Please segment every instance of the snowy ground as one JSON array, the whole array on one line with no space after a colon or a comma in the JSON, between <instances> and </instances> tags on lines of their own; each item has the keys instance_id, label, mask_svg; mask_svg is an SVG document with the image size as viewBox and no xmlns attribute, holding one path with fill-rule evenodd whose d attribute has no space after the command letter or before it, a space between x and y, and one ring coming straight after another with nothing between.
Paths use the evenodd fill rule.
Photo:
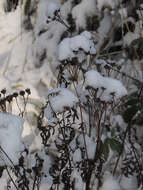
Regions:
<instances>
[{"instance_id":1,"label":"snowy ground","mask_svg":"<svg viewBox=\"0 0 143 190\"><path fill-rule=\"evenodd\" d=\"M1 89L4 88L17 90L17 89L29 87L33 89L32 92L32 97L37 99L39 92L37 92L42 90L40 89L36 89L41 87L39 87L40 81L42 85L43 84L41 88L45 86L50 86L50 76L47 77L48 68L48 64L43 66L43 67L36 69L33 63L33 46L32 48L33 40L33 34L31 31L27 32L22 29L22 12L20 7L17 8L17 10L6 14L3 10L1 6L0 9L0 67L1 65L0 74L0 83Z\"/></svg>"}]
</instances>

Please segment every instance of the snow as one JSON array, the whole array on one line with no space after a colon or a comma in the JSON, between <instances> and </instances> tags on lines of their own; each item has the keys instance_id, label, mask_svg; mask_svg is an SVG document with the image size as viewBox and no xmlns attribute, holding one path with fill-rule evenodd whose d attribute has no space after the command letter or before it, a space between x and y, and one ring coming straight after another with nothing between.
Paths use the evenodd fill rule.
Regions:
<instances>
[{"instance_id":1,"label":"snow","mask_svg":"<svg viewBox=\"0 0 143 190\"><path fill-rule=\"evenodd\" d=\"M42 150L43 146L42 141L40 134L39 134L36 136L35 137L32 143L29 147L29 151L32 152L34 152Z\"/></svg>"},{"instance_id":2,"label":"snow","mask_svg":"<svg viewBox=\"0 0 143 190\"><path fill-rule=\"evenodd\" d=\"M38 7L37 11L40 9L41 13L37 12L36 21L35 23L33 32L23 30L21 12L21 7L19 7L15 10L6 14L5 14L1 6L0 8L0 26L1 30L0 35L0 63L1 67L0 74L0 81L1 89L6 88L10 91L29 87L32 92L31 98L39 98L39 89L44 82L45 88L50 87L54 85L54 77L52 72L51 67L55 68L54 64L57 64L56 53L57 45L63 32L65 31L65 26L58 22L54 21L50 24L45 23L46 19L46 15L50 15L55 8L59 9L60 4L58 0L56 1L52 1L48 4L45 0L39 2L38 6L42 6L42 8ZM39 63L39 58L45 49L47 53L46 59L41 68L35 68L35 65ZM48 31L45 34L38 36L39 31L46 27ZM50 64L52 59L53 61L52 67ZM44 12L47 11L47 4L48 6L48 13ZM43 12L41 10L43 7Z\"/></svg>"},{"instance_id":3,"label":"snow","mask_svg":"<svg viewBox=\"0 0 143 190\"><path fill-rule=\"evenodd\" d=\"M47 16L53 18L55 15L55 11L61 10L60 9L60 3L55 3L52 1L50 2L48 2L47 12ZM46 2L47 4L47 1Z\"/></svg>"},{"instance_id":4,"label":"snow","mask_svg":"<svg viewBox=\"0 0 143 190\"><path fill-rule=\"evenodd\" d=\"M87 150L88 158L90 159L94 159L96 148L96 142L91 138L87 135L85 135L85 138ZM79 145L82 149L84 147L85 149L85 143L84 142L83 135L80 135L78 139L79 143Z\"/></svg>"},{"instance_id":5,"label":"snow","mask_svg":"<svg viewBox=\"0 0 143 190\"><path fill-rule=\"evenodd\" d=\"M12 44L12 42L17 38L18 38L21 32L20 23L21 25L21 22L20 15L21 11L19 7L15 12L12 12L6 15L5 14L1 9L3 8L1 6L0 8L0 25L1 29L0 38L1 39L0 43L4 44L3 45L2 50L1 48L1 53L2 53L7 50L7 51L9 50L8 46L8 42L11 46ZM14 23L13 20L15 19L16 19ZM4 40L5 38L5 42Z\"/></svg>"},{"instance_id":6,"label":"snow","mask_svg":"<svg viewBox=\"0 0 143 190\"><path fill-rule=\"evenodd\" d=\"M107 178L107 175L104 180L103 184L101 188L101 190L121 190L119 183L117 182L118 181L113 178L115 177L109 176Z\"/></svg>"},{"instance_id":7,"label":"snow","mask_svg":"<svg viewBox=\"0 0 143 190\"><path fill-rule=\"evenodd\" d=\"M60 2L57 0L42 0L38 3L38 7L37 11L38 9L37 16L38 16L36 20L36 30L38 30L38 31L44 28L45 28L46 22L47 24L48 19L53 19L55 11L59 10L60 8Z\"/></svg>"},{"instance_id":8,"label":"snow","mask_svg":"<svg viewBox=\"0 0 143 190\"><path fill-rule=\"evenodd\" d=\"M104 88L105 87L106 88L108 93L110 93L115 92L115 96L118 98L122 97L126 95L127 95L127 90L126 89L120 81L118 80L106 77L104 77L104 83L106 81Z\"/></svg>"},{"instance_id":9,"label":"snow","mask_svg":"<svg viewBox=\"0 0 143 190\"><path fill-rule=\"evenodd\" d=\"M102 11L100 10L104 7L108 7L108 6L112 8L113 9L117 7L120 1L121 0L97 0L97 6L100 11Z\"/></svg>"},{"instance_id":10,"label":"snow","mask_svg":"<svg viewBox=\"0 0 143 190\"><path fill-rule=\"evenodd\" d=\"M111 29L112 25L112 19L111 14L108 9L105 9L104 12L104 16L100 23L100 25L97 31L98 31L98 32L100 36L100 38L102 38L106 37L106 36Z\"/></svg>"},{"instance_id":11,"label":"snow","mask_svg":"<svg viewBox=\"0 0 143 190\"><path fill-rule=\"evenodd\" d=\"M72 7L72 0L69 0L65 2L64 3L61 8L60 11L61 14L64 19L67 19L68 15L71 11Z\"/></svg>"},{"instance_id":12,"label":"snow","mask_svg":"<svg viewBox=\"0 0 143 190\"><path fill-rule=\"evenodd\" d=\"M9 178L8 179L8 175L6 171L6 169L3 173L1 178L0 179L0 186L1 190L6 190L7 188L7 182Z\"/></svg>"},{"instance_id":13,"label":"snow","mask_svg":"<svg viewBox=\"0 0 143 190\"><path fill-rule=\"evenodd\" d=\"M75 20L77 29L84 28L86 27L86 21L87 17L88 17L92 16L96 14L96 4L95 0L82 0L81 3L80 3L72 9L72 15Z\"/></svg>"},{"instance_id":14,"label":"snow","mask_svg":"<svg viewBox=\"0 0 143 190\"><path fill-rule=\"evenodd\" d=\"M108 63L104 60L102 59L97 59L96 62L96 64L104 66Z\"/></svg>"},{"instance_id":15,"label":"snow","mask_svg":"<svg viewBox=\"0 0 143 190\"><path fill-rule=\"evenodd\" d=\"M103 17L97 30L98 34L99 38L98 36L99 39L97 39L98 42L96 46L97 52L99 51L104 43L106 37L107 38L109 35L109 33L112 27L112 16L110 11L106 8L103 13L104 15L104 17Z\"/></svg>"},{"instance_id":16,"label":"snow","mask_svg":"<svg viewBox=\"0 0 143 190\"><path fill-rule=\"evenodd\" d=\"M53 72L54 73L56 68L59 64L57 58L57 46L60 41L62 34L66 31L67 27L62 24L58 21L57 22L54 18L55 11L59 11L61 7L60 1L58 0L43 0L38 3L38 9L36 21L34 29L35 40L34 41L32 49L34 57L33 63L38 67L48 63L49 68L48 69L51 73ZM65 11L66 5L64 9L64 6L62 9L62 13L59 15L67 16L65 15L69 13Z\"/></svg>"},{"instance_id":17,"label":"snow","mask_svg":"<svg viewBox=\"0 0 143 190\"><path fill-rule=\"evenodd\" d=\"M74 182L74 189L77 190L85 190L85 185L81 177L81 175L76 168L72 173L71 176L71 178Z\"/></svg>"},{"instance_id":18,"label":"snow","mask_svg":"<svg viewBox=\"0 0 143 190\"><path fill-rule=\"evenodd\" d=\"M31 52L32 48L33 34L31 32L23 31L21 24L21 10L19 6L15 11L5 14L3 10L2 12L2 7L0 7L0 29L1 27L0 37L1 41L0 42L0 60L1 68L0 75L1 73L0 80L1 88L6 88L9 90L15 89L15 90L19 87L24 88L26 85L26 89L29 85L32 90L32 92L36 91L37 95L38 94L37 89L35 89L36 84L40 81L40 78L44 78L43 74L43 70L38 70L38 76L36 70L33 66L34 56L33 58L32 51ZM34 93L33 92L32 95L34 97Z\"/></svg>"},{"instance_id":19,"label":"snow","mask_svg":"<svg viewBox=\"0 0 143 190\"><path fill-rule=\"evenodd\" d=\"M121 181L121 187L125 190L136 190L138 185L137 184L137 180L136 176L127 176L129 177L122 176Z\"/></svg>"},{"instance_id":20,"label":"snow","mask_svg":"<svg viewBox=\"0 0 143 190\"><path fill-rule=\"evenodd\" d=\"M111 93L115 93L115 97L118 98L120 98L126 95L127 94L127 90L126 89L123 85L119 80L108 77L105 77L101 75L98 71L94 70L92 70L88 71L85 75L85 86L87 87L91 87L95 89L102 88L106 89L105 90L105 96L107 95L108 97Z\"/></svg>"},{"instance_id":21,"label":"snow","mask_svg":"<svg viewBox=\"0 0 143 190\"><path fill-rule=\"evenodd\" d=\"M112 116L111 119L111 125L114 126L119 126L123 129L127 128L126 127L126 125L121 115L114 115L116 116Z\"/></svg>"},{"instance_id":22,"label":"snow","mask_svg":"<svg viewBox=\"0 0 143 190\"><path fill-rule=\"evenodd\" d=\"M80 49L78 48L83 48L84 51L87 52L89 51L90 44L88 40L86 39L87 38L81 35L78 36L74 36L76 37L70 39L70 46L73 51L77 51Z\"/></svg>"},{"instance_id":23,"label":"snow","mask_svg":"<svg viewBox=\"0 0 143 190\"><path fill-rule=\"evenodd\" d=\"M57 60L56 61L57 55L57 46L60 40L61 36L66 29L66 27L62 24L56 21L53 21L48 24L48 25L46 24L47 27L46 32L37 37L33 45L33 49L35 60L35 64L38 65L40 61L39 57L40 58L46 51L46 58L50 63L51 61L53 65L56 64Z\"/></svg>"},{"instance_id":24,"label":"snow","mask_svg":"<svg viewBox=\"0 0 143 190\"><path fill-rule=\"evenodd\" d=\"M132 45L130 44L134 41L132 40L135 40L139 38L143 35L143 29L142 31L143 27L142 28L143 21L141 20L140 20L136 22L135 23L133 19L128 19L127 21L133 22L131 23L135 25L135 31L134 32L128 31L124 37L123 38L125 47L126 46Z\"/></svg>"},{"instance_id":25,"label":"snow","mask_svg":"<svg viewBox=\"0 0 143 190\"><path fill-rule=\"evenodd\" d=\"M101 74L95 70L92 70L88 71L85 75L85 79L86 77L85 81L85 85L88 86L92 87L96 89L97 88L103 87L104 85L104 83L103 78Z\"/></svg>"},{"instance_id":26,"label":"snow","mask_svg":"<svg viewBox=\"0 0 143 190\"><path fill-rule=\"evenodd\" d=\"M138 33L134 33L129 31L130 32L126 33L127 34L123 37L124 41L124 45L126 45L126 46L131 44L132 41L139 38L140 35Z\"/></svg>"},{"instance_id":27,"label":"snow","mask_svg":"<svg viewBox=\"0 0 143 190\"><path fill-rule=\"evenodd\" d=\"M90 53L95 54L96 52L96 48L95 50L94 44L91 38L91 33L86 31L83 32L79 35L75 36L71 38L66 38L59 44L59 48L57 49L59 49L58 53L59 55L59 59L60 61L73 58L74 57L76 57L76 53L74 52L78 52L81 49L87 53Z\"/></svg>"},{"instance_id":28,"label":"snow","mask_svg":"<svg viewBox=\"0 0 143 190\"><path fill-rule=\"evenodd\" d=\"M76 149L73 155L73 159L74 163L79 162L82 160L81 154L81 150L79 148L77 149Z\"/></svg>"},{"instance_id":29,"label":"snow","mask_svg":"<svg viewBox=\"0 0 143 190\"><path fill-rule=\"evenodd\" d=\"M48 145L45 151L40 134L37 128L37 116L40 110L39 109L49 101L49 103L44 113L44 124L48 125L57 121L57 116L61 118L61 113L67 108L76 108L78 116L80 111L77 107L80 98L83 108L83 122L87 128L85 131L85 142L80 128L81 122L81 118L71 126L75 129L75 136L72 140L69 145L72 167L71 181L75 185L74 190L85 190L86 188L81 176L84 174L81 170L82 164L78 163L87 159L85 152L85 143L86 143L87 153L89 159L94 159L97 144L96 137L96 127L93 128L90 137L86 133L89 129L89 116L86 108L84 104L86 102L85 95L89 92L82 87L91 87L95 89L99 88L99 95L105 87L101 100L110 100L112 96L111 93L115 93L115 98L120 98L126 95L127 91L121 82L113 77L117 73L111 73L113 78L104 76L101 74L106 64L106 60L98 59L98 53L96 59L92 56L86 54L90 53L95 55L98 51L112 28L113 13L106 8L102 11L105 6L109 6L114 10L121 0L87 0L75 1L80 3L75 5L73 0L38 0L34 6L36 10L32 17L33 30L29 31L24 30L22 25L23 19L22 10L19 5L17 9L5 14L2 8L4 0L0 0L0 64L1 68L0 73L0 83L1 89L6 88L8 92L15 91L26 88L30 88L32 93L29 100L26 108L25 121L20 117L9 113L0 113L0 145L7 154L14 164L18 164L18 158L25 145L29 151L28 157L25 158L25 167L31 167L35 161L34 153L38 153L44 161L41 178L40 190L49 190L53 184L53 177L49 174L49 170L54 163L56 158L60 158L61 154L56 148L55 141L59 142L60 132L55 128L55 133L50 136L48 140ZM86 60L89 64L89 68L96 69L94 63L100 67L101 65L101 73L95 70L89 70L85 75L85 81L78 81L77 90L78 96L70 88L55 88L57 85L56 72L56 67L64 60L68 60L77 57L80 64L83 60L83 70L87 68ZM120 190L121 188L125 190L133 190L137 189L137 181L136 177L132 176L127 177L121 176L121 185L111 174L104 178L101 190ZM124 46L130 45L133 40L139 38L141 34L142 21L137 21L135 32L128 32L124 37ZM85 31L79 34L80 29L86 29L87 23L87 18L97 15L100 22L99 27L96 31ZM55 19L55 11L58 11L61 18L67 25L68 14L72 14L77 30L71 33L66 26ZM126 126L120 114L110 118L111 128L120 125L124 130ZM5 189L9 179L5 169L0 179L1 189ZM6 165L11 166L11 162L1 150L0 153L0 165ZM127 9L123 8L119 10L122 17L127 17ZM19 114L14 101L12 105L12 113ZM114 161L114 153L110 150L108 161ZM111 132L110 135L101 134L101 138L105 140L107 136L111 137ZM65 188L63 183L60 183L58 187L61 190ZM12 177L16 183L18 181L14 173ZM62 38L65 31L68 37ZM139 152L138 148L135 147L139 144L134 143L135 148ZM20 99L19 105L21 106L23 102ZM137 136L141 135L142 131L138 132ZM102 58L102 50L99 54ZM32 181L32 173L31 175L30 182ZM79 73L79 78L83 80ZM10 171L12 167L7 167ZM47 92L50 88L54 89ZM109 162L109 170L111 169ZM40 153L43 149L43 154ZM16 189L12 187L9 189ZM90 189L97 189L95 187ZM94 42L97 42L96 46Z\"/></svg>"},{"instance_id":30,"label":"snow","mask_svg":"<svg viewBox=\"0 0 143 190\"><path fill-rule=\"evenodd\" d=\"M125 18L123 19L127 18L128 14L127 16L127 9L125 8L121 8L120 7L119 12L122 18Z\"/></svg>"},{"instance_id":31,"label":"snow","mask_svg":"<svg viewBox=\"0 0 143 190\"><path fill-rule=\"evenodd\" d=\"M87 136L85 137L87 149L88 158L90 159L94 159L96 147L96 143L90 138Z\"/></svg>"},{"instance_id":32,"label":"snow","mask_svg":"<svg viewBox=\"0 0 143 190\"><path fill-rule=\"evenodd\" d=\"M50 95L51 93L55 95L49 96L50 106L54 112L63 112L65 108L71 108L75 106L76 106L77 102L78 104L78 99L71 90L64 88L56 88L58 89L53 89L55 90L51 91L49 95Z\"/></svg>"},{"instance_id":33,"label":"snow","mask_svg":"<svg viewBox=\"0 0 143 190\"><path fill-rule=\"evenodd\" d=\"M63 40L59 45L59 60L64 60L68 58L69 57L74 57L74 53L72 51L70 47L70 38L67 38Z\"/></svg>"},{"instance_id":34,"label":"snow","mask_svg":"<svg viewBox=\"0 0 143 190\"><path fill-rule=\"evenodd\" d=\"M4 150L11 160L12 160L13 164L18 164L18 152L19 154L21 150L22 152L23 146L23 145L21 141L21 137L23 128L23 119L18 116L12 115L13 114L4 113L0 113L0 145L2 148ZM0 160L0 165L5 165L5 162L7 165L11 165L10 161L9 160L3 152L1 151L0 155L3 159L4 160Z\"/></svg>"}]
</instances>

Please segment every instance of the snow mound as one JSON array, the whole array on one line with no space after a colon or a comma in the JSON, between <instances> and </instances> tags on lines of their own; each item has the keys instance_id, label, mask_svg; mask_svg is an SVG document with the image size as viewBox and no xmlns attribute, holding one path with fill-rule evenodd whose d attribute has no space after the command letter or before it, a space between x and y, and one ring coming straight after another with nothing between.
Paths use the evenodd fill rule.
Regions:
<instances>
[{"instance_id":1,"label":"snow mound","mask_svg":"<svg viewBox=\"0 0 143 190\"><path fill-rule=\"evenodd\" d=\"M91 33L86 31L82 32L81 34L71 38L66 38L62 41L61 42L59 45L59 50L58 55L59 53L59 59L60 61L73 58L76 57L76 53L74 53L80 51L78 50L83 50L84 52L94 54L96 53L96 48L95 50L94 44L91 38Z\"/></svg>"},{"instance_id":2,"label":"snow mound","mask_svg":"<svg viewBox=\"0 0 143 190\"><path fill-rule=\"evenodd\" d=\"M82 161L81 151L78 147L78 149L76 149L73 155L73 159L74 163Z\"/></svg>"},{"instance_id":3,"label":"snow mound","mask_svg":"<svg viewBox=\"0 0 143 190\"><path fill-rule=\"evenodd\" d=\"M96 142L87 135L85 135L85 140L87 149L88 159L94 159L96 150ZM84 140L82 135L80 135L78 139L79 146L82 148L86 146L85 145Z\"/></svg>"},{"instance_id":4,"label":"snow mound","mask_svg":"<svg viewBox=\"0 0 143 190\"><path fill-rule=\"evenodd\" d=\"M121 180L121 187L125 190L130 190L128 189L132 190L136 190L137 188L137 180L136 176L129 176L127 177L123 176Z\"/></svg>"},{"instance_id":5,"label":"snow mound","mask_svg":"<svg viewBox=\"0 0 143 190\"><path fill-rule=\"evenodd\" d=\"M103 89L105 89L104 94L108 96L112 94L113 92L116 98L120 98L126 95L127 94L127 90L126 89L123 85L119 80L108 77L104 77L98 72L94 70L92 70L88 71L85 75L85 86L87 87L91 87L95 89L105 88Z\"/></svg>"},{"instance_id":6,"label":"snow mound","mask_svg":"<svg viewBox=\"0 0 143 190\"><path fill-rule=\"evenodd\" d=\"M81 190L85 189L85 185L81 177L81 176L80 172L76 169L72 172L71 176L71 180L74 181L74 189L77 190Z\"/></svg>"},{"instance_id":7,"label":"snow mound","mask_svg":"<svg viewBox=\"0 0 143 190\"><path fill-rule=\"evenodd\" d=\"M71 108L71 107L75 106L75 105L78 101L77 97L69 90L65 88L61 88L57 93L59 94L55 96L50 99L50 101L52 108L55 112L61 112L63 111L65 107Z\"/></svg>"},{"instance_id":8,"label":"snow mound","mask_svg":"<svg viewBox=\"0 0 143 190\"><path fill-rule=\"evenodd\" d=\"M110 176L106 178L103 183L101 190L121 190L119 183L111 176Z\"/></svg>"},{"instance_id":9,"label":"snow mound","mask_svg":"<svg viewBox=\"0 0 143 190\"><path fill-rule=\"evenodd\" d=\"M95 0L82 0L82 2L78 4L78 5L74 7L72 11L72 15L75 20L77 29L81 28L85 28L86 26L86 19L87 17L95 15L96 11L96 4Z\"/></svg>"},{"instance_id":10,"label":"snow mound","mask_svg":"<svg viewBox=\"0 0 143 190\"><path fill-rule=\"evenodd\" d=\"M97 0L97 6L100 11L101 11L101 10L103 7L108 6L112 8L113 9L117 7L120 1L121 0Z\"/></svg>"},{"instance_id":11,"label":"snow mound","mask_svg":"<svg viewBox=\"0 0 143 190\"><path fill-rule=\"evenodd\" d=\"M0 113L0 146L2 149L0 153L0 157L1 157L0 161L0 165L6 165L4 164L11 165L10 161L5 154L6 153L13 163L14 164L18 164L18 154L23 148L22 141L21 143L21 138L23 127L23 119L18 116L12 115L13 114L4 113ZM2 151L3 149L4 151L4 152Z\"/></svg>"},{"instance_id":12,"label":"snow mound","mask_svg":"<svg viewBox=\"0 0 143 190\"><path fill-rule=\"evenodd\" d=\"M74 95L74 93L69 90L65 88L59 88L52 90L49 95L49 99L50 105L49 105L53 111L57 113L57 112L61 112L64 111L65 108L71 108L75 106L78 102L78 98Z\"/></svg>"},{"instance_id":13,"label":"snow mound","mask_svg":"<svg viewBox=\"0 0 143 190\"><path fill-rule=\"evenodd\" d=\"M100 23L100 25L97 31L98 31L98 32L100 36L100 38L102 38L106 37L106 36L111 29L112 27L112 17L110 11L107 9L105 9L104 12L104 16Z\"/></svg>"},{"instance_id":14,"label":"snow mound","mask_svg":"<svg viewBox=\"0 0 143 190\"><path fill-rule=\"evenodd\" d=\"M50 2L49 3L47 9L48 16L52 18L55 16L55 12L59 10L60 8L60 3L56 3L52 1Z\"/></svg>"},{"instance_id":15,"label":"snow mound","mask_svg":"<svg viewBox=\"0 0 143 190\"><path fill-rule=\"evenodd\" d=\"M38 5L38 9L36 10L38 10L37 15L38 15L36 23L37 26L35 27L40 28L40 30L44 27L45 27L46 22L47 24L48 19L52 19L55 15L55 12L59 10L60 8L60 4L58 0L41 0Z\"/></svg>"}]
</instances>

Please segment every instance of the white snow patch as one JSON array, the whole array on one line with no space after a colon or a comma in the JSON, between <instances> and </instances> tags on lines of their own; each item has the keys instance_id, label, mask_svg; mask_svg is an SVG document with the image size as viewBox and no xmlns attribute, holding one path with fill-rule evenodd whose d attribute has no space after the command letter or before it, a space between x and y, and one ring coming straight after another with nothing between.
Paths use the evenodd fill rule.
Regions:
<instances>
[{"instance_id":1,"label":"white snow patch","mask_svg":"<svg viewBox=\"0 0 143 190\"><path fill-rule=\"evenodd\" d=\"M134 33L129 31L127 34L126 32L126 34L123 38L124 42L124 45L129 46L133 40L137 39L141 36L137 33Z\"/></svg>"},{"instance_id":2,"label":"white snow patch","mask_svg":"<svg viewBox=\"0 0 143 190\"><path fill-rule=\"evenodd\" d=\"M35 137L32 143L29 148L29 151L32 152L40 151L43 147L42 140L40 134L39 134L36 136Z\"/></svg>"},{"instance_id":3,"label":"white snow patch","mask_svg":"<svg viewBox=\"0 0 143 190\"><path fill-rule=\"evenodd\" d=\"M96 14L96 4L95 0L82 0L81 3L80 3L76 6L74 7L72 11L72 15L75 20L77 29L82 28L86 28L86 18L90 16L92 16Z\"/></svg>"},{"instance_id":4,"label":"white snow patch","mask_svg":"<svg viewBox=\"0 0 143 190\"><path fill-rule=\"evenodd\" d=\"M18 116L12 115L13 114L4 113L0 113L0 145L2 148L6 153L12 161L14 165L18 163L18 154L23 148L22 141L21 143L21 138L23 127L23 119ZM3 152L1 150L0 156L5 160L0 159L0 165L5 165L5 162L7 165L11 165L11 164L9 160Z\"/></svg>"},{"instance_id":5,"label":"white snow patch","mask_svg":"<svg viewBox=\"0 0 143 190\"><path fill-rule=\"evenodd\" d=\"M104 83L102 75L98 72L94 70L92 70L88 71L85 75L85 82L86 88L88 86L92 87L96 89L97 88L103 87L104 85Z\"/></svg>"},{"instance_id":6,"label":"white snow patch","mask_svg":"<svg viewBox=\"0 0 143 190\"><path fill-rule=\"evenodd\" d=\"M61 7L60 11L61 15L64 19L67 19L68 15L71 11L72 7L72 0L71 0L64 2L64 3Z\"/></svg>"},{"instance_id":7,"label":"white snow patch","mask_svg":"<svg viewBox=\"0 0 143 190\"><path fill-rule=\"evenodd\" d=\"M52 19L54 16L55 11L60 9L60 2L57 0L43 0L39 1L39 3L37 9L38 10L37 13L36 28L36 30L37 32L44 28L46 28L44 27L48 24L46 24L48 20L48 19Z\"/></svg>"},{"instance_id":8,"label":"white snow patch","mask_svg":"<svg viewBox=\"0 0 143 190\"><path fill-rule=\"evenodd\" d=\"M127 177L123 176L121 180L121 187L125 190L136 190L138 185L137 184L137 180L136 176L131 176Z\"/></svg>"},{"instance_id":9,"label":"white snow patch","mask_svg":"<svg viewBox=\"0 0 143 190\"><path fill-rule=\"evenodd\" d=\"M73 155L73 159L74 163L79 162L82 160L81 153L81 151L79 147L78 149L76 149Z\"/></svg>"},{"instance_id":10,"label":"white snow patch","mask_svg":"<svg viewBox=\"0 0 143 190\"><path fill-rule=\"evenodd\" d=\"M73 92L68 89L64 88L57 88L50 92L52 95L49 96L50 103L49 107L50 106L53 111L57 113L57 112L61 112L64 111L64 110L66 107L71 108L75 106L76 106L77 102L78 104L78 99Z\"/></svg>"},{"instance_id":11,"label":"white snow patch","mask_svg":"<svg viewBox=\"0 0 143 190\"><path fill-rule=\"evenodd\" d=\"M87 148L87 152L89 160L90 159L94 159L96 148L96 142L94 142L92 138L91 138L87 135L85 135L85 141L84 143L83 135L80 135L80 137L78 139L80 145L79 145L82 149L84 147L85 149L85 145ZM86 141L86 145L85 144Z\"/></svg>"},{"instance_id":12,"label":"white snow patch","mask_svg":"<svg viewBox=\"0 0 143 190\"><path fill-rule=\"evenodd\" d=\"M117 125L121 127L123 129L125 129L126 125L126 124L123 119L121 115L116 115L111 117L111 122L112 126L117 126Z\"/></svg>"},{"instance_id":13,"label":"white snow patch","mask_svg":"<svg viewBox=\"0 0 143 190\"><path fill-rule=\"evenodd\" d=\"M77 56L75 53L75 52L79 52L77 51L82 50L88 53L88 52L92 54L95 54L96 52L96 48L95 50L94 44L91 38L91 33L86 31L82 32L81 34L71 38L65 38L59 45L59 60L63 60L70 59Z\"/></svg>"},{"instance_id":14,"label":"white snow patch","mask_svg":"<svg viewBox=\"0 0 143 190\"><path fill-rule=\"evenodd\" d=\"M115 91L115 95L118 99L119 98L126 95L127 94L127 90L126 89L120 81L118 80L106 77L103 78L105 83L106 80L105 86L104 86L106 89L108 93L114 93Z\"/></svg>"},{"instance_id":15,"label":"white snow patch","mask_svg":"<svg viewBox=\"0 0 143 190\"><path fill-rule=\"evenodd\" d=\"M117 7L120 1L121 0L97 0L97 6L100 11L101 11L101 10L103 7L108 6L112 8L113 9Z\"/></svg>"},{"instance_id":16,"label":"white snow patch","mask_svg":"<svg viewBox=\"0 0 143 190\"><path fill-rule=\"evenodd\" d=\"M48 24L48 26L46 23L46 32L45 32L39 36L38 35L34 43L33 47L33 51L35 59L35 64L38 65L39 65L41 57L43 57L45 51L45 57L49 64L52 63L50 66L56 68L57 64L58 66L57 59L57 53L58 55L57 48L58 44L60 40L62 34L66 31L66 27L62 24L57 21L53 21ZM37 30L40 31L40 28ZM43 31L43 28L42 29Z\"/></svg>"},{"instance_id":17,"label":"white snow patch","mask_svg":"<svg viewBox=\"0 0 143 190\"><path fill-rule=\"evenodd\" d=\"M119 183L118 184L117 180L116 180L111 176L109 176L105 178L103 184L101 188L101 190L121 190Z\"/></svg>"},{"instance_id":18,"label":"white snow patch","mask_svg":"<svg viewBox=\"0 0 143 190\"><path fill-rule=\"evenodd\" d=\"M6 171L7 170L3 171L2 177L0 179L0 188L4 190L8 187L7 186L8 175Z\"/></svg>"},{"instance_id":19,"label":"white snow patch","mask_svg":"<svg viewBox=\"0 0 143 190\"><path fill-rule=\"evenodd\" d=\"M76 168L72 173L71 176L71 180L74 181L74 189L77 190L84 190L85 189L85 185L81 177L81 175L77 170Z\"/></svg>"},{"instance_id":20,"label":"white snow patch","mask_svg":"<svg viewBox=\"0 0 143 190\"><path fill-rule=\"evenodd\" d=\"M126 95L127 94L127 90L126 89L123 85L119 80L108 77L105 77L103 76L98 72L94 70L92 70L88 71L85 75L85 86L87 87L91 87L95 89L99 88L103 88L105 89L104 91L104 95L107 96L111 95L111 93L114 93L116 98L120 98ZM104 98L106 98L105 96Z\"/></svg>"},{"instance_id":21,"label":"white snow patch","mask_svg":"<svg viewBox=\"0 0 143 190\"><path fill-rule=\"evenodd\" d=\"M99 34L101 38L107 37L106 36L110 30L112 26L112 19L110 11L107 9L105 9L104 12L104 16L100 23L100 25L97 31L98 31Z\"/></svg>"}]
</instances>

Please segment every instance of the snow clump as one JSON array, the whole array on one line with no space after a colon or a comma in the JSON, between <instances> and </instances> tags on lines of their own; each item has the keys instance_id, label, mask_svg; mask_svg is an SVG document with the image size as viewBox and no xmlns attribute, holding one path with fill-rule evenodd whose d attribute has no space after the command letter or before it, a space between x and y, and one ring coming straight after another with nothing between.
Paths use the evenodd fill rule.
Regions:
<instances>
[{"instance_id":1,"label":"snow clump","mask_svg":"<svg viewBox=\"0 0 143 190\"><path fill-rule=\"evenodd\" d=\"M59 45L59 59L60 61L68 59L72 59L72 58L76 57L76 52L80 51L78 50L83 50L84 52L94 54L96 53L96 48L95 50L94 44L91 38L92 38L91 34L92 33L85 31L83 32L79 35L69 38L65 38Z\"/></svg>"},{"instance_id":2,"label":"snow clump","mask_svg":"<svg viewBox=\"0 0 143 190\"><path fill-rule=\"evenodd\" d=\"M102 8L106 6L108 6L112 8L113 9L114 9L119 5L120 1L121 0L97 0L97 6L100 11L101 11Z\"/></svg>"},{"instance_id":3,"label":"snow clump","mask_svg":"<svg viewBox=\"0 0 143 190\"><path fill-rule=\"evenodd\" d=\"M91 87L95 89L103 89L101 88L105 89L104 91L104 95L105 95L104 98L106 98L105 96L108 96L112 94L113 93L116 98L120 98L126 95L127 94L127 90L126 89L123 85L119 80L108 77L105 77L101 75L98 71L94 70L92 70L88 71L85 75L85 86L87 87Z\"/></svg>"},{"instance_id":4,"label":"snow clump","mask_svg":"<svg viewBox=\"0 0 143 190\"><path fill-rule=\"evenodd\" d=\"M56 95L52 97L50 97L50 104L52 108L54 111L55 112L62 112L66 107L71 108L76 105L77 101L78 103L78 98L69 90L65 88L58 88L60 89L56 89Z\"/></svg>"},{"instance_id":5,"label":"snow clump","mask_svg":"<svg viewBox=\"0 0 143 190\"><path fill-rule=\"evenodd\" d=\"M106 177L108 176L106 176L103 183L101 190L121 190L120 186L116 179L115 179L111 176Z\"/></svg>"},{"instance_id":6,"label":"snow clump","mask_svg":"<svg viewBox=\"0 0 143 190\"><path fill-rule=\"evenodd\" d=\"M9 165L13 164L11 163L12 161L14 165L18 164L18 153L23 150L23 145L21 141L21 137L23 128L23 119L18 116L6 113L0 113L0 146L1 150L0 157L1 157L0 161L0 165ZM8 158L7 156L8 154Z\"/></svg>"},{"instance_id":7,"label":"snow clump","mask_svg":"<svg viewBox=\"0 0 143 190\"><path fill-rule=\"evenodd\" d=\"M86 18L91 16L95 15L96 11L96 4L95 0L82 0L81 3L80 3L76 6L74 7L72 11L72 15L75 20L76 24L76 27L77 29L82 28L86 28Z\"/></svg>"},{"instance_id":8,"label":"snow clump","mask_svg":"<svg viewBox=\"0 0 143 190\"><path fill-rule=\"evenodd\" d=\"M49 102L49 103L46 109L45 110L45 117L50 121L48 122L53 122L55 118L53 118L53 112L56 113L60 113L64 111L66 107L67 108L70 108L75 107L78 102L78 99L73 92L68 89L64 88L57 88L52 90L51 90L48 95L49 99L48 98Z\"/></svg>"}]
</instances>

